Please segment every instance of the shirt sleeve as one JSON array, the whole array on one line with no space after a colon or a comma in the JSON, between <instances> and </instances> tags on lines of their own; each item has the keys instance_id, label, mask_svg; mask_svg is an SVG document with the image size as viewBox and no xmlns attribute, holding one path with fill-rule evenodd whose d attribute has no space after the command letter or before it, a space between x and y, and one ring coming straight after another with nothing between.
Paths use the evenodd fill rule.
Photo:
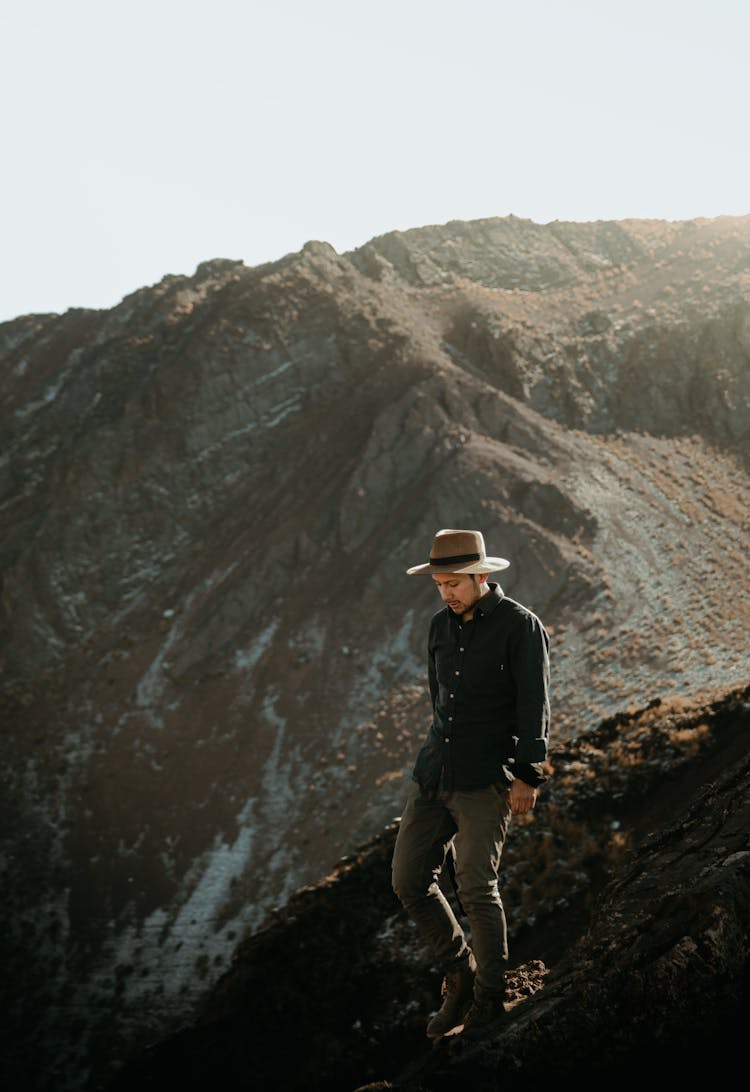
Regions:
<instances>
[{"instance_id":1,"label":"shirt sleeve","mask_svg":"<svg viewBox=\"0 0 750 1092\"><path fill-rule=\"evenodd\" d=\"M549 637L542 623L533 614L529 614L523 621L515 646L512 665L516 683L516 706L517 740L515 759L517 764L530 764L543 762L547 759L550 717L550 682Z\"/></svg>"},{"instance_id":2,"label":"shirt sleeve","mask_svg":"<svg viewBox=\"0 0 750 1092\"><path fill-rule=\"evenodd\" d=\"M539 786L548 780L546 776L542 773L541 763L513 763L509 768L513 776L518 779L535 788Z\"/></svg>"},{"instance_id":3,"label":"shirt sleeve","mask_svg":"<svg viewBox=\"0 0 750 1092\"><path fill-rule=\"evenodd\" d=\"M438 695L438 685L434 651L433 642L434 622L430 628L428 640L428 679L431 702L431 707L434 713Z\"/></svg>"}]
</instances>

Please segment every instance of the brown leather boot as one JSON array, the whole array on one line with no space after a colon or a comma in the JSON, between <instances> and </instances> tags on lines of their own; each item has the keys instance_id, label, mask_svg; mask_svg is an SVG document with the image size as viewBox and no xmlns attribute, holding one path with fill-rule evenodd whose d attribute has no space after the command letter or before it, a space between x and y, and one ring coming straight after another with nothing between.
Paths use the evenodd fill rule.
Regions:
<instances>
[{"instance_id":1,"label":"brown leather boot","mask_svg":"<svg viewBox=\"0 0 750 1092\"><path fill-rule=\"evenodd\" d=\"M474 982L474 965L473 960L466 968L447 973L443 979L442 988L443 1001L441 1006L428 1023L426 1033L429 1038L435 1039L444 1035L462 1022L465 1014L472 1001Z\"/></svg>"},{"instance_id":2,"label":"brown leather boot","mask_svg":"<svg viewBox=\"0 0 750 1092\"><path fill-rule=\"evenodd\" d=\"M505 1021L507 1015L503 1001L503 994L491 994L481 993L473 1001L465 1017L462 1037L466 1039L475 1040L497 1032Z\"/></svg>"}]
</instances>

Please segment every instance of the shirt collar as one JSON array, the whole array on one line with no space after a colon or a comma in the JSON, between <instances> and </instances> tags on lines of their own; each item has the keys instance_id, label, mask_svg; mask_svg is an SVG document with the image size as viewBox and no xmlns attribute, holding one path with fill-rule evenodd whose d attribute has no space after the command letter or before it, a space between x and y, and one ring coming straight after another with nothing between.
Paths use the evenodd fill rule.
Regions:
<instances>
[{"instance_id":1,"label":"shirt collar","mask_svg":"<svg viewBox=\"0 0 750 1092\"><path fill-rule=\"evenodd\" d=\"M502 589L498 583L488 581L489 592L482 597L477 603L476 610L483 615L490 615L504 596Z\"/></svg>"}]
</instances>

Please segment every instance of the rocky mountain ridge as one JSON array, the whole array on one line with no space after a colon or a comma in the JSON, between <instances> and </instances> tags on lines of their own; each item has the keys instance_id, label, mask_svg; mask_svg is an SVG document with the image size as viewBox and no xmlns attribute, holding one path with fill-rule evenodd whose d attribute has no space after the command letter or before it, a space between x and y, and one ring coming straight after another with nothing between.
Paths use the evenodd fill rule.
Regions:
<instances>
[{"instance_id":1,"label":"rocky mountain ridge","mask_svg":"<svg viewBox=\"0 0 750 1092\"><path fill-rule=\"evenodd\" d=\"M11 992L5 1008L59 1063L56 1090L75 1089L98 1037L127 1038L179 1024L227 967L239 938L257 930L302 885L312 883L399 813L412 758L428 723L423 648L428 617L437 606L429 583L404 577L441 526L480 526L491 549L512 559L502 588L539 612L553 634L555 740L562 743L656 697L688 696L704 686L732 686L746 680L748 467L750 419L750 219L538 225L509 218L391 233L345 256L318 242L265 267L219 259L130 295L110 311L22 317L0 326L2 566L3 876L8 891L5 966L24 968L24 990ZM83 1031L71 1033L71 1012L81 1014Z\"/></svg>"}]
</instances>

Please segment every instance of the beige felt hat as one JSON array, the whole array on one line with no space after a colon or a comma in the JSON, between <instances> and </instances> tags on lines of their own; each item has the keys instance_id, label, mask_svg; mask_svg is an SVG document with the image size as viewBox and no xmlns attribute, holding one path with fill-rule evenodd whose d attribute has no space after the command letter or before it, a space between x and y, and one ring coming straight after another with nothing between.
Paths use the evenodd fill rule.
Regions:
<instances>
[{"instance_id":1,"label":"beige felt hat","mask_svg":"<svg viewBox=\"0 0 750 1092\"><path fill-rule=\"evenodd\" d=\"M407 574L454 573L489 573L507 568L511 562L503 558L486 556L483 534L477 530L444 529L437 532L434 538L428 562L406 569Z\"/></svg>"}]
</instances>

